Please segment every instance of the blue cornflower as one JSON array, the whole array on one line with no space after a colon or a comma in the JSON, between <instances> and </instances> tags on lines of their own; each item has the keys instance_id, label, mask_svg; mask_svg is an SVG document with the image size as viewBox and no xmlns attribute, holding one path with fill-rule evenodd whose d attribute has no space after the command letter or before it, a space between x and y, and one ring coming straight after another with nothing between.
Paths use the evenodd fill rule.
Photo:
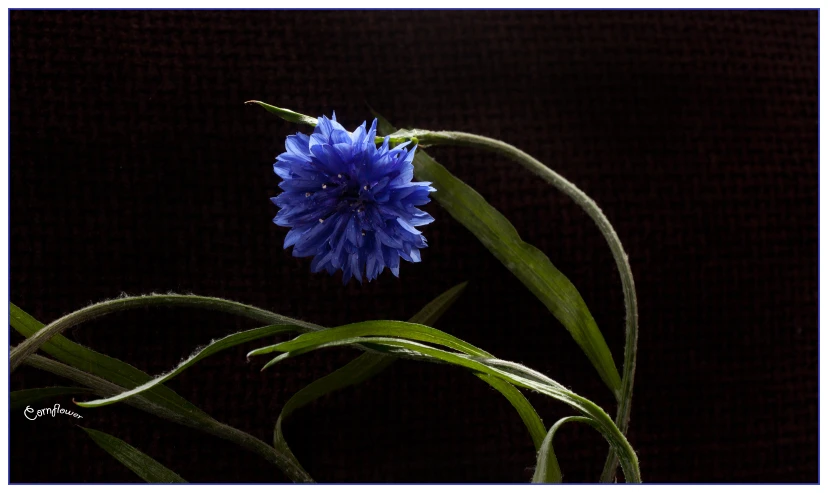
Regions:
<instances>
[{"instance_id":1,"label":"blue cornflower","mask_svg":"<svg viewBox=\"0 0 828 493\"><path fill-rule=\"evenodd\" d=\"M429 203L429 192L434 191L429 182L412 182L415 147L407 151L408 142L389 149L389 137L378 148L375 143L377 120L366 130L365 122L353 132L348 132L337 122L335 113L331 119L321 116L311 136L300 133L286 137L286 151L278 156L273 170L283 179L279 186L283 192L270 200L281 209L273 220L278 225L292 228L284 240L284 249L293 246L294 257L314 257L310 267L313 272L325 270L332 274L341 269L345 285L353 275L361 283L363 271L369 281L376 278L387 266L395 276L399 275L399 258L415 263L421 260L419 249L427 247L425 237L415 228L432 222L434 218L416 207Z\"/></svg>"}]
</instances>

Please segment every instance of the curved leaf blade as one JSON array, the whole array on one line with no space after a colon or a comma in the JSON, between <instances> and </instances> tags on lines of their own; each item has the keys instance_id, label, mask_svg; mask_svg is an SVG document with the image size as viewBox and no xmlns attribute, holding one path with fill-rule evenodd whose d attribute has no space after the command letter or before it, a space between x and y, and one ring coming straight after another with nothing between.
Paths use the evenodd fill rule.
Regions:
<instances>
[{"instance_id":1,"label":"curved leaf blade","mask_svg":"<svg viewBox=\"0 0 828 493\"><path fill-rule=\"evenodd\" d=\"M365 336L377 336L394 335L424 342L436 343L473 356L488 358L492 355L451 335L424 325L398 321L381 320L354 323L321 331L304 334L292 340L258 349L250 352L247 357L256 356L273 352L290 352L297 353L304 350L324 345L330 342L346 338L355 338Z\"/></svg>"},{"instance_id":2,"label":"curved leaf blade","mask_svg":"<svg viewBox=\"0 0 828 493\"><path fill-rule=\"evenodd\" d=\"M580 422L589 424L597 428L597 427L591 419L580 416L564 417L553 425L544 439L538 454L537 464L531 483L562 483L562 473L553 449L552 442L557 431L564 424L568 422Z\"/></svg>"},{"instance_id":3,"label":"curved leaf blade","mask_svg":"<svg viewBox=\"0 0 828 493\"><path fill-rule=\"evenodd\" d=\"M407 322L429 326L437 322L442 315L458 300L468 285L468 282L463 282L447 290L432 300L413 316Z\"/></svg>"},{"instance_id":4,"label":"curved leaf blade","mask_svg":"<svg viewBox=\"0 0 828 493\"><path fill-rule=\"evenodd\" d=\"M346 338L313 347L315 349L360 343L372 343L399 347L424 354L438 360L499 378L511 384L539 392L562 402L592 419L598 429L604 436L621 459L622 467L628 482L641 482L637 457L626 438L618 429L612 419L596 404L570 391L558 383L545 376L543 381L525 377L537 373L527 368L523 371L514 371L509 368L497 367L464 354L450 352L435 348L419 342L393 337L358 337L356 338ZM285 353L284 357L292 357L294 353ZM512 366L518 367L522 366L513 363Z\"/></svg>"},{"instance_id":5,"label":"curved leaf blade","mask_svg":"<svg viewBox=\"0 0 828 493\"><path fill-rule=\"evenodd\" d=\"M605 340L579 292L567 277L554 266L546 255L534 246L523 241L514 227L499 211L488 203L479 193L452 174L423 150L418 150L414 158L415 175L418 180L431 182L437 191L432 193L433 198L464 226L534 294L566 328L585 353L605 383L613 392L617 400L620 396L621 380L617 368ZM378 121L378 130L385 135L394 133L397 129L378 113L373 112Z\"/></svg>"},{"instance_id":6,"label":"curved leaf blade","mask_svg":"<svg viewBox=\"0 0 828 493\"><path fill-rule=\"evenodd\" d=\"M274 446L284 454L288 454L298 463L297 459L293 455L283 435L282 424L287 418L299 409L322 396L337 390L360 383L379 373L396 361L396 357L373 353L364 353L343 367L313 382L295 394L284 406L274 428ZM536 448L539 448L546 432L544 425L531 404L518 389L500 379L478 373L476 375L504 395L515 408L528 430ZM458 298L468 283L463 283L448 290L430 302L411 318L409 322L431 326Z\"/></svg>"},{"instance_id":7,"label":"curved leaf blade","mask_svg":"<svg viewBox=\"0 0 828 493\"><path fill-rule=\"evenodd\" d=\"M274 427L274 447L298 463L297 459L290 449L282 432L282 423L296 411L317 399L334 391L358 384L381 372L393 363L397 358L389 355L365 352L344 366L325 376L318 379L302 389L291 397L282 409ZM460 296L466 287L468 282L464 282L449 289L430 302L409 320L413 323L421 323L427 325L436 322Z\"/></svg>"},{"instance_id":8,"label":"curved leaf blade","mask_svg":"<svg viewBox=\"0 0 828 493\"><path fill-rule=\"evenodd\" d=\"M40 347L42 351L50 355L59 361L83 371L103 378L119 386L132 389L153 379L150 375L124 362L80 345L57 333ZM209 417L206 413L167 387L163 386L156 386L144 396L169 408L203 417ZM19 307L10 302L9 320L12 327L23 336L29 338L42 329L44 325Z\"/></svg>"},{"instance_id":9,"label":"curved leaf blade","mask_svg":"<svg viewBox=\"0 0 828 493\"><path fill-rule=\"evenodd\" d=\"M123 393L111 397L83 402L75 403L82 407L92 408L112 404L149 390L174 377L201 360L219 352L247 342L282 333L298 331L298 327L290 325L271 325L236 333L213 342L195 353L180 364L176 368L141 385Z\"/></svg>"},{"instance_id":10,"label":"curved leaf blade","mask_svg":"<svg viewBox=\"0 0 828 493\"><path fill-rule=\"evenodd\" d=\"M294 482L311 483L315 482L300 465L257 438L218 421L162 385L126 401L127 404L170 421L190 427L230 441L261 456L281 470ZM144 381L151 380L150 376L123 362L88 349L58 335L49 340L41 347L56 359L50 359L33 353L23 360L26 364L89 387L98 395L109 396L127 391L125 386L114 383L108 379L128 379L143 375ZM10 313L11 325L20 332L27 331L38 332L44 325L22 310L10 303ZM280 322L282 317L254 307L242 306L254 315L249 318ZM83 368L84 357L89 357L92 363L90 373L69 363L77 360ZM166 398L158 393L160 388L169 393L174 399ZM63 345L56 348L48 344L56 340ZM101 374L92 374L94 370Z\"/></svg>"},{"instance_id":11,"label":"curved leaf blade","mask_svg":"<svg viewBox=\"0 0 828 493\"><path fill-rule=\"evenodd\" d=\"M503 395L517 411L531 437L534 446L537 451L540 448L545 435L545 429L542 421L534 408L522 392L513 385L497 377L481 373L475 373L476 376L488 384Z\"/></svg>"},{"instance_id":12,"label":"curved leaf blade","mask_svg":"<svg viewBox=\"0 0 828 493\"><path fill-rule=\"evenodd\" d=\"M246 101L245 104L255 104L287 121L294 123L315 126L317 125L317 119L315 118L300 114L287 109L280 108L257 100L253 100L249 101Z\"/></svg>"},{"instance_id":13,"label":"curved leaf blade","mask_svg":"<svg viewBox=\"0 0 828 493\"><path fill-rule=\"evenodd\" d=\"M142 452L123 441L113 436L103 432L88 428L81 427L92 439L100 447L148 483L188 483L184 479Z\"/></svg>"}]
</instances>

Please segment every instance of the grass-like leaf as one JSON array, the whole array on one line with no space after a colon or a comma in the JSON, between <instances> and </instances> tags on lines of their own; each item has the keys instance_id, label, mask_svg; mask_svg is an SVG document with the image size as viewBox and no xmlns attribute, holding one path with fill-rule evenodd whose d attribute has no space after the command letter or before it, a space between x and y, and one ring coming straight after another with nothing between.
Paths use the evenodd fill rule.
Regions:
<instances>
[{"instance_id":1,"label":"grass-like leaf","mask_svg":"<svg viewBox=\"0 0 828 493\"><path fill-rule=\"evenodd\" d=\"M10 371L14 371L28 355L32 354L53 337L72 327L105 315L127 310L159 306L191 307L227 313L271 324L297 325L304 331L322 330L321 326L284 316L242 303L213 297L168 293L121 297L96 303L75 311L49 323L11 350L10 355Z\"/></svg>"},{"instance_id":2,"label":"grass-like leaf","mask_svg":"<svg viewBox=\"0 0 828 493\"><path fill-rule=\"evenodd\" d=\"M406 129L394 133L392 140L417 142L422 148L437 145L466 146L484 150L507 157L528 170L568 197L590 217L606 240L616 264L620 278L626 311L624 360L620 391L617 396L618 404L616 423L624 434L628 428L637 354L638 326L638 306L633 273L626 253L618 235L607 217L593 199L564 177L529 154L503 141L465 132ZM610 452L601 476L601 482L612 482L618 463L617 458Z\"/></svg>"},{"instance_id":3,"label":"grass-like leaf","mask_svg":"<svg viewBox=\"0 0 828 493\"><path fill-rule=\"evenodd\" d=\"M538 450L541 446L545 430L544 425L533 406L518 388L500 378L482 373L476 372L475 375L503 395L517 411L531 437L535 449Z\"/></svg>"},{"instance_id":4,"label":"grass-like leaf","mask_svg":"<svg viewBox=\"0 0 828 493\"><path fill-rule=\"evenodd\" d=\"M298 461L292 453L283 435L282 424L290 416L299 409L322 396L337 390L360 383L379 373L389 366L397 359L393 356L366 352L339 369L313 382L295 394L284 406L274 428L274 445L276 449ZM540 447L546 431L542 422L533 407L518 389L501 379L482 374L476 375L503 394L516 409L527 428L536 448ZM413 324L432 325L459 297L467 283L463 283L444 292L424 307L408 321Z\"/></svg>"},{"instance_id":5,"label":"grass-like leaf","mask_svg":"<svg viewBox=\"0 0 828 493\"><path fill-rule=\"evenodd\" d=\"M85 394L90 393L89 389L78 387L71 387L53 386L55 387L35 388L10 392L10 408L13 410L22 409L29 405L49 399L53 397L71 395Z\"/></svg>"},{"instance_id":6,"label":"grass-like leaf","mask_svg":"<svg viewBox=\"0 0 828 493\"><path fill-rule=\"evenodd\" d=\"M246 104L255 104L289 122L300 124L305 124L313 126L317 125L317 119L315 118L300 114L290 110L276 107L272 105L260 101L252 100L245 103Z\"/></svg>"},{"instance_id":7,"label":"grass-like leaf","mask_svg":"<svg viewBox=\"0 0 828 493\"><path fill-rule=\"evenodd\" d=\"M152 377L126 363L88 349L58 334L47 339L40 348L57 359L57 361L31 354L22 360L30 365L87 386L99 395L106 397L123 393L136 386L150 381ZM142 410L180 424L200 430L233 442L258 454L277 466L294 482L313 482L312 478L290 456L280 453L257 438L216 420L163 385L158 385L143 393L129 398L124 402ZM10 325L22 334L28 336L38 333L45 326L23 310L10 303ZM281 322L283 317L260 309L227 301L228 312L262 321Z\"/></svg>"},{"instance_id":8,"label":"grass-like leaf","mask_svg":"<svg viewBox=\"0 0 828 493\"><path fill-rule=\"evenodd\" d=\"M552 443L555 435L559 428L564 424L568 422L580 422L589 424L597 428L592 419L581 416L572 416L563 418L555 423L550 429L543 442L538 454L537 465L532 479L532 483L562 483L562 474L559 464L555 455Z\"/></svg>"},{"instance_id":9,"label":"grass-like leaf","mask_svg":"<svg viewBox=\"0 0 828 493\"><path fill-rule=\"evenodd\" d=\"M463 225L535 295L566 328L588 357L604 382L613 392L616 398L620 397L621 381L618 371L606 342L584 301L572 282L554 266L546 255L534 246L523 241L514 227L499 211L488 203L479 193L452 174L444 167L422 150L418 150L414 158L415 177L419 180L431 182L437 191L432 194L435 200ZM378 120L378 132L388 135L396 132L396 128L382 116L374 112Z\"/></svg>"},{"instance_id":10,"label":"grass-like leaf","mask_svg":"<svg viewBox=\"0 0 828 493\"><path fill-rule=\"evenodd\" d=\"M232 442L257 454L279 467L294 482L313 482L312 478L298 465L290 461L290 459L262 441L250 435L216 420L208 416L204 417L169 409L148 400L144 396L138 395L127 399L124 403L167 420L178 423ZM88 387L95 393L102 396L107 396L122 393L125 389L106 380L49 358L34 354L24 358L24 364L50 373Z\"/></svg>"},{"instance_id":11,"label":"grass-like leaf","mask_svg":"<svg viewBox=\"0 0 828 493\"><path fill-rule=\"evenodd\" d=\"M149 390L174 377L201 360L219 352L247 342L282 333L298 331L298 327L290 325L271 325L236 333L213 342L198 351L181 363L173 370L163 375L157 377L131 390L112 397L84 402L76 402L79 406L92 408L112 404Z\"/></svg>"},{"instance_id":12,"label":"grass-like leaf","mask_svg":"<svg viewBox=\"0 0 828 493\"><path fill-rule=\"evenodd\" d=\"M491 357L490 354L449 334L423 325L399 321L377 320L350 324L327 330L304 334L292 340L254 350L249 353L248 357L257 356L269 353L276 352L299 354L304 350L308 350L345 338L354 338L364 336L377 336L394 335L424 342L436 343L474 356L485 357Z\"/></svg>"},{"instance_id":13,"label":"grass-like leaf","mask_svg":"<svg viewBox=\"0 0 828 493\"><path fill-rule=\"evenodd\" d=\"M42 345L40 349L58 360L78 369L105 379L121 387L132 388L142 385L152 380L151 376L140 370L124 362L100 353L76 343L59 334L54 336ZM171 409L181 412L207 416L203 411L167 387L160 385L150 390L145 397ZM33 336L45 326L23 310L10 302L9 307L10 325L18 332L27 338Z\"/></svg>"},{"instance_id":14,"label":"grass-like leaf","mask_svg":"<svg viewBox=\"0 0 828 493\"><path fill-rule=\"evenodd\" d=\"M597 428L604 436L621 459L622 468L628 482L641 482L637 456L629 443L610 417L597 405L567 389L558 383L530 369L514 363L497 361L492 359L480 359L464 354L441 350L416 341L389 337L345 337L339 340L309 347L315 349L345 345L367 343L379 344L387 346L394 346L417 352L443 362L463 367L473 371L501 379L513 385L536 391L563 402L592 420ZM297 353L289 352L283 356L290 357ZM307 352L308 347L303 347L299 352ZM345 330L340 334L348 334ZM335 328L328 331L338 331ZM277 360L285 359L279 356Z\"/></svg>"},{"instance_id":15,"label":"grass-like leaf","mask_svg":"<svg viewBox=\"0 0 828 493\"><path fill-rule=\"evenodd\" d=\"M123 441L113 436L103 432L88 428L81 427L100 447L148 483L188 483L183 478L142 452Z\"/></svg>"},{"instance_id":16,"label":"grass-like leaf","mask_svg":"<svg viewBox=\"0 0 828 493\"><path fill-rule=\"evenodd\" d=\"M282 423L296 411L317 399L332 392L349 386L356 385L379 373L392 364L397 358L393 356L369 352L365 352L344 366L325 376L318 379L302 389L289 399L282 409L274 428L274 447L297 462L284 437L282 430ZM437 321L442 314L457 300L467 285L465 282L449 289L430 302L413 317L410 321L414 323L431 324Z\"/></svg>"}]
</instances>

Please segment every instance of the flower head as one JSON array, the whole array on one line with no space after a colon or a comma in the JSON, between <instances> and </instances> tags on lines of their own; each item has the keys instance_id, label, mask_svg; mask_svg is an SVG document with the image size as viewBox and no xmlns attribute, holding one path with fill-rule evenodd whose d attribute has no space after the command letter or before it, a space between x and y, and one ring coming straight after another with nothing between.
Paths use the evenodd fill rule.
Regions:
<instances>
[{"instance_id":1,"label":"flower head","mask_svg":"<svg viewBox=\"0 0 828 493\"><path fill-rule=\"evenodd\" d=\"M367 130L365 122L351 133L336 122L335 113L332 118L320 117L312 135L299 133L286 137L286 151L278 156L273 170L283 179L279 186L283 192L270 200L281 209L273 220L278 225L292 228L285 237L284 248L293 247L293 256L300 257L314 256L310 269L315 273L326 269L331 275L341 268L345 284L352 276L361 282L363 273L369 281L376 278L387 266L395 276L399 276L399 258L415 263L420 261L420 249L427 246L425 238L416 228L434 221L432 216L416 208L429 202L429 192L434 191L429 182L412 182L415 147L407 151L408 142L389 149L389 137L378 148L375 143L377 120Z\"/></svg>"}]
</instances>

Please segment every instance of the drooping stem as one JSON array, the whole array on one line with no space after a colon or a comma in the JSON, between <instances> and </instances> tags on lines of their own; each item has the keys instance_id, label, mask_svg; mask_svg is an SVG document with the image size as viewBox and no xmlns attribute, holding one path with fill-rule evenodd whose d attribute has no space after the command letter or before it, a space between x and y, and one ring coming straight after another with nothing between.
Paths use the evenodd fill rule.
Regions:
<instances>
[{"instance_id":1,"label":"drooping stem","mask_svg":"<svg viewBox=\"0 0 828 493\"><path fill-rule=\"evenodd\" d=\"M310 483L315 482L299 464L264 442L244 432L209 417L192 414L187 414L169 409L152 402L139 395L131 397L124 402L144 411L174 422L209 433L232 442L261 456L278 467L294 482ZM101 378L65 364L37 355L31 355L22 360L25 364L54 374L91 388L96 393L105 397L122 393L126 389Z\"/></svg>"},{"instance_id":2,"label":"drooping stem","mask_svg":"<svg viewBox=\"0 0 828 493\"><path fill-rule=\"evenodd\" d=\"M505 156L517 162L555 187L568 196L592 218L608 243L620 275L625 302L626 314L626 335L621 393L618 403L618 410L615 423L623 434L627 433L629 423L637 352L638 324L638 310L633 277L627 256L618 236L609 221L595 202L575 185L533 157L517 148L501 141L469 133L448 131L402 130L393 137L417 139L421 146L436 145L453 145L485 149ZM611 449L601 476L601 482L613 482L619 459Z\"/></svg>"}]
</instances>

